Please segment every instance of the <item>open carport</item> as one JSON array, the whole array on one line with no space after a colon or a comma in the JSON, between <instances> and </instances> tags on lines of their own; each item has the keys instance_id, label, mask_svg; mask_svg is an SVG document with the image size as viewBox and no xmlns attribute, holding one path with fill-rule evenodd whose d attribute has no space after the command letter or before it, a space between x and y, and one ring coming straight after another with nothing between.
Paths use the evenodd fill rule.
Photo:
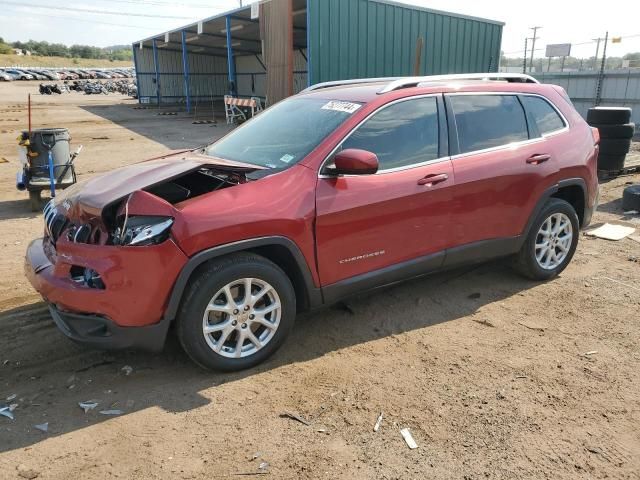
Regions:
<instances>
[{"instance_id":1,"label":"open carport","mask_svg":"<svg viewBox=\"0 0 640 480\"><path fill-rule=\"evenodd\" d=\"M258 96L272 104L315 83L340 79L353 78L497 71L503 23L499 22L422 8L381 0L267 0L215 16L135 42L133 48L141 103L164 105L184 105L188 112L211 107L226 94L242 97Z\"/></svg>"}]
</instances>

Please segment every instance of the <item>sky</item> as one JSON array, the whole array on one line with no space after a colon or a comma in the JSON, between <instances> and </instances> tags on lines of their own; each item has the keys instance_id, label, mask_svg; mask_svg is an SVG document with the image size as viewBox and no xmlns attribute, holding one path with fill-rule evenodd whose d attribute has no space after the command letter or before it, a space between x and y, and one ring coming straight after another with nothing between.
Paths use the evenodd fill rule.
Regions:
<instances>
[{"instance_id":1,"label":"sky","mask_svg":"<svg viewBox=\"0 0 640 480\"><path fill-rule=\"evenodd\" d=\"M44 40L56 43L104 46L125 44L217 14L239 6L239 0L66 0L59 2L48 0L0 0L0 36L9 41ZM572 0L536 0L532 3L500 0L404 0L404 2L430 8L497 20L505 22L502 49L508 57L521 56L524 48L524 38L533 34L529 27L539 26L535 57L544 55L545 44L562 43L573 43L572 56L587 57L595 55L596 45L593 39L604 36L607 29L611 37L623 36L621 43L609 44L608 56L621 56L626 53L640 51L640 3L636 0L609 0L600 8L592 8L587 2ZM100 10L116 13L112 14L95 13ZM243 0L246 5L251 0Z\"/></svg>"}]
</instances>

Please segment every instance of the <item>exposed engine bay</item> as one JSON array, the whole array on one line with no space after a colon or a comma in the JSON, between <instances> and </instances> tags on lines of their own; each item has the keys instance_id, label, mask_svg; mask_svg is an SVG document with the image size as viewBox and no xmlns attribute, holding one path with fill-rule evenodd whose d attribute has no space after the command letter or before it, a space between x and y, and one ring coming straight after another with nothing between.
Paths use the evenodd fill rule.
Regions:
<instances>
[{"instance_id":1,"label":"exposed engine bay","mask_svg":"<svg viewBox=\"0 0 640 480\"><path fill-rule=\"evenodd\" d=\"M246 175L233 172L225 172L215 168L205 167L159 184L156 184L144 190L163 199L172 204L176 204L189 199L214 191L247 182Z\"/></svg>"},{"instance_id":2,"label":"exposed engine bay","mask_svg":"<svg viewBox=\"0 0 640 480\"><path fill-rule=\"evenodd\" d=\"M62 213L51 203L45 210L46 232L54 244L60 235L66 232L66 238L75 243L81 243L122 246L140 246L157 244L166 240L169 236L176 217L176 209L174 205L205 194L248 182L244 169L233 169L204 165L197 168L135 191L105 206L101 213L101 217L84 218L80 221L75 221Z\"/></svg>"}]
</instances>

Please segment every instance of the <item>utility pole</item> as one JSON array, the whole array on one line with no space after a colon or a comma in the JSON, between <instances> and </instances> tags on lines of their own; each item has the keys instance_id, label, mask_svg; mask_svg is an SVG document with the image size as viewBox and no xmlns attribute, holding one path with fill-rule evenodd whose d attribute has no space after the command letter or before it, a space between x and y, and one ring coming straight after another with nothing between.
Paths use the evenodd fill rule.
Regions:
<instances>
[{"instance_id":1,"label":"utility pole","mask_svg":"<svg viewBox=\"0 0 640 480\"><path fill-rule=\"evenodd\" d=\"M539 26L535 26L537 27L532 27L529 29L533 30L532 44L531 49L530 69L530 73L533 69L533 61L535 49L535 43L538 37L537 36L537 30L543 27Z\"/></svg>"},{"instance_id":2,"label":"utility pole","mask_svg":"<svg viewBox=\"0 0 640 480\"><path fill-rule=\"evenodd\" d=\"M600 70L598 78L597 88L596 93L595 106L599 106L602 96L602 87L604 79L604 74L606 59L606 54L608 39L608 30L605 35L604 42L603 53Z\"/></svg>"},{"instance_id":3,"label":"utility pole","mask_svg":"<svg viewBox=\"0 0 640 480\"><path fill-rule=\"evenodd\" d=\"M602 39L600 37L596 39L592 39L592 40L597 42L596 52L594 60L593 69L595 70L597 67L597 61L600 47L600 43Z\"/></svg>"},{"instance_id":4,"label":"utility pole","mask_svg":"<svg viewBox=\"0 0 640 480\"><path fill-rule=\"evenodd\" d=\"M522 74L526 73L527 63L527 51L528 38L525 38L525 43L523 59L523 69Z\"/></svg>"}]
</instances>

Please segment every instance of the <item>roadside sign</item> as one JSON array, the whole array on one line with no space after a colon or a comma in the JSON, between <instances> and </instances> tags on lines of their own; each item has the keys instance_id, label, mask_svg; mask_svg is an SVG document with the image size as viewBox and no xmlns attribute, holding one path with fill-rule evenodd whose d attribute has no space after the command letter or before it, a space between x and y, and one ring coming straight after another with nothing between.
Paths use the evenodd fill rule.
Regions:
<instances>
[{"instance_id":1,"label":"roadside sign","mask_svg":"<svg viewBox=\"0 0 640 480\"><path fill-rule=\"evenodd\" d=\"M548 44L546 47L546 57L563 57L570 56L571 46L570 42L565 44Z\"/></svg>"}]
</instances>

